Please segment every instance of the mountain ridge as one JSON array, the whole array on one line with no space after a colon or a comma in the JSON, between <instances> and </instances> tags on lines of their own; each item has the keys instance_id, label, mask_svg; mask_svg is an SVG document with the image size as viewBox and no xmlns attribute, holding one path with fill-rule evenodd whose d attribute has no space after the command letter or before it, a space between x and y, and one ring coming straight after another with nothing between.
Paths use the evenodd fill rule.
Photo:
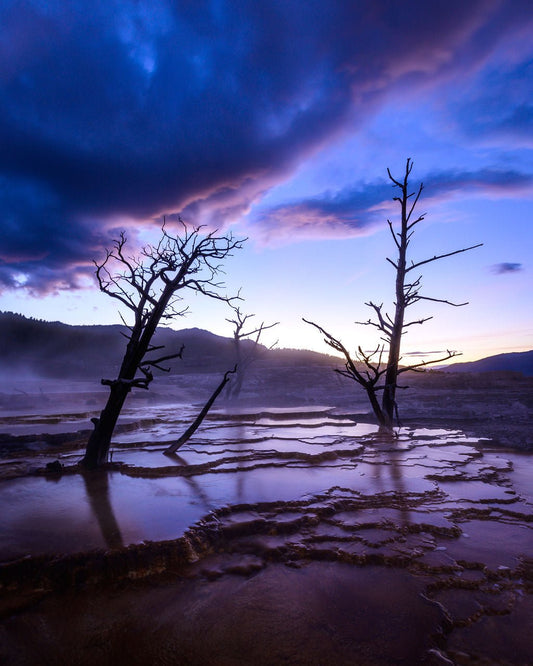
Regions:
<instances>
[{"instance_id":1,"label":"mountain ridge","mask_svg":"<svg viewBox=\"0 0 533 666\"><path fill-rule=\"evenodd\" d=\"M124 336L128 329L122 324L103 324L73 325L26 317L20 314L0 311L0 339L3 351L0 357L0 373L31 372L43 377L112 377L117 371L124 352ZM165 345L166 352L178 351L181 345L185 345L183 360L172 362L170 374L180 374L225 371L235 363L234 340L196 327L177 330L160 326L154 337L154 345ZM495 355L471 362L455 364L434 370L448 373L465 372L469 373L502 371L519 372L527 376L533 376L533 350L529 351ZM271 367L297 367L303 365L311 365L336 367L342 364L342 359L310 350L294 349L270 349L258 344L259 363ZM247 339L242 345L250 350L255 344Z\"/></svg>"},{"instance_id":2,"label":"mountain ridge","mask_svg":"<svg viewBox=\"0 0 533 666\"><path fill-rule=\"evenodd\" d=\"M505 353L494 355L470 362L455 363L443 369L447 372L496 372L501 371L516 372L520 372L526 376L533 376L533 350L530 351Z\"/></svg>"}]
</instances>

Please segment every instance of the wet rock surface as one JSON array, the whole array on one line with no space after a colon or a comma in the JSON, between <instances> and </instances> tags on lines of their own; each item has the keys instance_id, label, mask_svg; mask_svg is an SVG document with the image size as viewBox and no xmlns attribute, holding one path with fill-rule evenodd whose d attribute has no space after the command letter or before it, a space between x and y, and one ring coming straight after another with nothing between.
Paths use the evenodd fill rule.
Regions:
<instances>
[{"instance_id":1,"label":"wet rock surface","mask_svg":"<svg viewBox=\"0 0 533 666\"><path fill-rule=\"evenodd\" d=\"M357 423L351 415L326 407L216 411L193 439L171 459L161 452L182 430L187 414L165 405L150 414L131 413L117 434L112 465L108 471L82 475L76 465L78 450L15 454L3 461L12 470L0 484L2 544L0 658L6 663L339 664L529 664L532 660L530 638L533 634L533 461L531 454L497 448L457 430L404 427L396 438L381 438L372 424ZM24 465L42 469L56 458L60 464L33 476L25 476Z\"/></svg>"}]
</instances>

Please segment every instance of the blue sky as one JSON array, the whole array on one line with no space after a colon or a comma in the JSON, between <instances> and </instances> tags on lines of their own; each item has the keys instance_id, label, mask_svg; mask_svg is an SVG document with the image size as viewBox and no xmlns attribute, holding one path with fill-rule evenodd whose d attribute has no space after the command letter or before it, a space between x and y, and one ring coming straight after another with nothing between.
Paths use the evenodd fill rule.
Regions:
<instances>
[{"instance_id":1,"label":"blue sky","mask_svg":"<svg viewBox=\"0 0 533 666\"><path fill-rule=\"evenodd\" d=\"M316 331L302 323L301 316L317 321L351 348L375 346L371 329L354 324L369 317L364 301L392 303L394 274L386 259L394 251L385 220L397 215L385 169L400 177L407 157L413 158L412 189L425 182L419 211L428 213L412 243L413 261L481 242L484 247L424 267L424 294L469 303L464 309L426 303L419 313L435 317L404 338L405 353L460 349L466 359L533 348L533 301L531 283L533 176L533 9L522 0L419 1L307 1L83 2L4 1L1 6L0 137L0 309L67 323L117 323L116 304L96 290L92 263L124 228L133 246L156 236L162 214L249 237L244 249L227 261L225 279L229 293L242 287L243 309L268 322L281 321L271 336L282 346L327 350ZM229 336L228 313L220 303L192 297L190 315L175 322L175 328L199 326Z\"/></svg>"}]
</instances>

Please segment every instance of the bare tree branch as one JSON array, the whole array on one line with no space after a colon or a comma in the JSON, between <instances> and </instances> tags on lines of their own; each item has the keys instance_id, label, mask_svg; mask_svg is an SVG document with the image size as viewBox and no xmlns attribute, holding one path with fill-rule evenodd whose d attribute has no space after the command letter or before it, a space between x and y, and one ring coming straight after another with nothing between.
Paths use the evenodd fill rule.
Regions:
<instances>
[{"instance_id":1,"label":"bare tree branch","mask_svg":"<svg viewBox=\"0 0 533 666\"><path fill-rule=\"evenodd\" d=\"M475 245L464 248L451 252L440 255L436 255L433 257L416 263L412 263L406 270L406 273L422 265L448 257L471 250L483 246L483 242Z\"/></svg>"},{"instance_id":2,"label":"bare tree branch","mask_svg":"<svg viewBox=\"0 0 533 666\"><path fill-rule=\"evenodd\" d=\"M445 299L441 299L423 296L418 294L414 300L418 301L423 300L441 303L447 304L454 307L461 307L469 304L468 303L468 302L459 303L455 303Z\"/></svg>"},{"instance_id":3,"label":"bare tree branch","mask_svg":"<svg viewBox=\"0 0 533 666\"><path fill-rule=\"evenodd\" d=\"M142 366L140 366L140 369L147 366L151 366L165 372L170 372L170 368L163 368L159 364L167 360L171 360L177 358L182 359L183 352L185 348L185 344L182 344L180 350L176 353L164 356L156 359L150 360L146 359L142 361ZM158 349L163 347L161 346L157 347L154 347L151 351Z\"/></svg>"},{"instance_id":4,"label":"bare tree branch","mask_svg":"<svg viewBox=\"0 0 533 666\"><path fill-rule=\"evenodd\" d=\"M421 371L418 369L437 363L445 362L446 361L457 356L462 355L460 352L448 350L446 356L437 359L429 360L403 367L398 370L398 375L408 371Z\"/></svg>"}]
</instances>

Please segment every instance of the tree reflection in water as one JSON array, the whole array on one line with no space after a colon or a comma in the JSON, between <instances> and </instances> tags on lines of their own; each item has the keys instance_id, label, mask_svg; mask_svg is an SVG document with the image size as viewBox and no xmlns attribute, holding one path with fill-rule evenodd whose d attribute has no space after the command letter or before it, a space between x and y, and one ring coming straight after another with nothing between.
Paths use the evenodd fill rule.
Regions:
<instances>
[{"instance_id":1,"label":"tree reflection in water","mask_svg":"<svg viewBox=\"0 0 533 666\"><path fill-rule=\"evenodd\" d=\"M82 474L89 503L99 525L103 539L108 548L120 548L124 546L123 539L119 525L116 519L110 499L109 486L109 473L105 471L88 471Z\"/></svg>"},{"instance_id":2,"label":"tree reflection in water","mask_svg":"<svg viewBox=\"0 0 533 666\"><path fill-rule=\"evenodd\" d=\"M375 449L377 453L376 462L376 473L374 478L378 487L383 491L383 486L387 486L383 477L386 471L392 483L392 487L396 496L396 500L401 518L401 523L403 527L409 525L410 519L409 502L406 497L408 490L406 486L402 468L405 463L405 451L398 447L398 440L395 434L380 433L375 436L374 443Z\"/></svg>"},{"instance_id":3,"label":"tree reflection in water","mask_svg":"<svg viewBox=\"0 0 533 666\"><path fill-rule=\"evenodd\" d=\"M192 492L192 495L197 497L206 510L206 512L210 512L216 507L202 487L193 476L183 476L182 479L188 485ZM185 467L189 466L187 460L175 452L165 452L165 455Z\"/></svg>"}]
</instances>

